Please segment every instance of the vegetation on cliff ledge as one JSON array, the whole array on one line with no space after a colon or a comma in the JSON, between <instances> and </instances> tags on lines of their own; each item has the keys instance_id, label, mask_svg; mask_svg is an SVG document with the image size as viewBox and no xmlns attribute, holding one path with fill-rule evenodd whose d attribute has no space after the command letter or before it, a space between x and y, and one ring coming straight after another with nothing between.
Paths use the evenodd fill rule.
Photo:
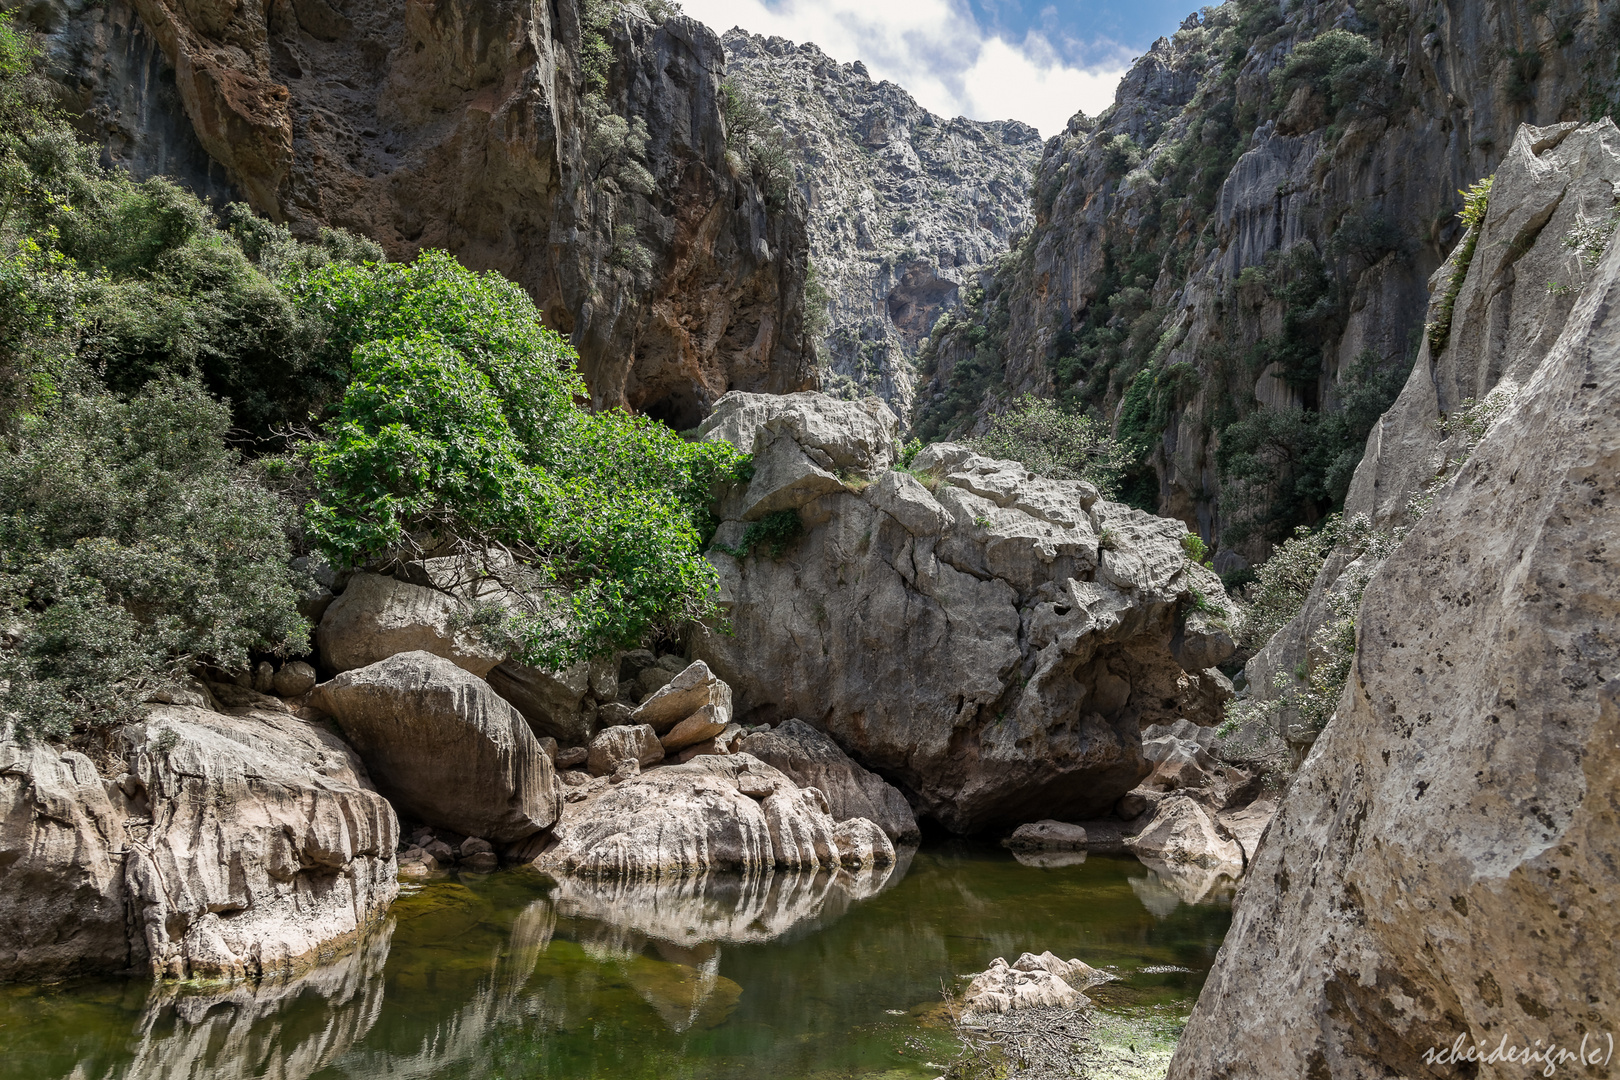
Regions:
<instances>
[{"instance_id":1,"label":"vegetation on cliff ledge","mask_svg":"<svg viewBox=\"0 0 1620 1080\"><path fill-rule=\"evenodd\" d=\"M258 656L306 654L310 630L296 605L311 583L291 562L317 550L335 565L386 569L409 557L494 547L521 602L467 614L527 661L552 665L642 640L711 609L714 571L702 557L710 485L735 470L740 454L726 444L688 444L652 420L588 411L573 349L543 322L528 295L498 275L470 273L441 251L388 265L375 245L329 229L306 241L236 205L220 216L171 182L109 171L50 109L32 43L0 16L0 530L0 716L21 736L65 737L119 720L199 667L241 672Z\"/></svg>"}]
</instances>

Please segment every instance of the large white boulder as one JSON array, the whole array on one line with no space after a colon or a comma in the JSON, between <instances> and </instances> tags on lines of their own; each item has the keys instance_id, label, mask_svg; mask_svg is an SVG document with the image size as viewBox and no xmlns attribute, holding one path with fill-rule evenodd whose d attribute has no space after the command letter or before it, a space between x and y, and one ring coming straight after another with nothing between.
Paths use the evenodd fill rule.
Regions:
<instances>
[{"instance_id":1,"label":"large white boulder","mask_svg":"<svg viewBox=\"0 0 1620 1080\"><path fill-rule=\"evenodd\" d=\"M403 813L422 822L501 844L522 840L554 824L560 811L561 792L553 765L522 716L483 681L448 660L427 652L414 650L344 674L318 686L311 701L336 719L348 740L366 764L378 786Z\"/></svg>"},{"instance_id":2,"label":"large white boulder","mask_svg":"<svg viewBox=\"0 0 1620 1080\"><path fill-rule=\"evenodd\" d=\"M504 653L485 642L476 629L463 624L463 604L447 592L372 573L357 573L351 577L345 589L325 610L316 631L316 643L322 660L332 671L343 672L373 664L403 652L424 651L445 658L477 676L484 676L504 659Z\"/></svg>"}]
</instances>

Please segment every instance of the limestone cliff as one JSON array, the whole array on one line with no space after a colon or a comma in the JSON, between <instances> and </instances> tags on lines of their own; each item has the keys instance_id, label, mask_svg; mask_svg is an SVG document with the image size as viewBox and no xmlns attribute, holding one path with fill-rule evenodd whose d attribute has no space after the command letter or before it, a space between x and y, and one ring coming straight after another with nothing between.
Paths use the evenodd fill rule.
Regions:
<instances>
[{"instance_id":1,"label":"limestone cliff","mask_svg":"<svg viewBox=\"0 0 1620 1080\"><path fill-rule=\"evenodd\" d=\"M955 832L973 832L1040 819L1099 817L1153 769L1143 755L1141 728L1185 716L1205 725L1218 722L1231 686L1216 668L1233 650L1220 624L1227 598L1216 575L1186 557L1181 524L1104 500L1089 483L1040 479L1016 463L984 458L957 444L935 444L918 453L911 472L895 469L894 417L873 398L850 404L812 393L775 397L736 393L718 404L702 433L754 451L754 476L727 494L711 559L719 572L728 628L697 628L691 648L732 686L738 716L774 721L795 715L827 733L857 760L902 787L917 809Z\"/></svg>"},{"instance_id":2,"label":"limestone cliff","mask_svg":"<svg viewBox=\"0 0 1620 1080\"><path fill-rule=\"evenodd\" d=\"M810 256L818 286L825 291L826 325L819 337L823 391L843 394L874 393L908 417L915 383L914 358L941 314L958 306L964 294L1032 221L1027 186L1041 149L1038 131L1017 121L985 122L938 117L918 105L904 89L889 82L873 83L861 63L839 64L815 46L733 30L725 35L727 77L777 120L790 138L797 182L809 205Z\"/></svg>"},{"instance_id":3,"label":"limestone cliff","mask_svg":"<svg viewBox=\"0 0 1620 1080\"><path fill-rule=\"evenodd\" d=\"M1486 0L1293 4L1233 0L1189 19L1132 66L1112 107L1095 120L1078 114L1047 146L1034 183L1035 228L991 286L975 317L937 335L925 351L927 386L919 392L919 427L925 438L970 427L1020 392L1056 395L1101 413L1145 451L1135 497L1254 560L1296 523L1314 521L1343 498L1371 422L1392 400L1423 340L1428 279L1462 238L1459 191L1495 170L1520 124L1584 119L1612 111L1617 94L1620 14L1596 0Z\"/></svg>"},{"instance_id":4,"label":"limestone cliff","mask_svg":"<svg viewBox=\"0 0 1620 1080\"><path fill-rule=\"evenodd\" d=\"M711 31L680 14L654 19L639 5L521 0L392 5L355 0L282 0L256 5L227 0L41 0L26 11L47 36L53 73L84 128L107 146L107 158L144 174L168 172L214 198L239 197L303 235L336 225L376 239L393 258L441 246L475 269L496 269L530 289L550 324L573 337L595 402L641 409L681 427L695 426L711 402L732 388L781 393L809 386L814 376L802 340L806 242L803 203L790 190L773 196L747 162L728 154L719 94L725 55Z\"/></svg>"},{"instance_id":5,"label":"limestone cliff","mask_svg":"<svg viewBox=\"0 0 1620 1080\"><path fill-rule=\"evenodd\" d=\"M1432 1056L1430 1051L1515 1048L1603 1046L1620 989L1613 949L1620 927L1613 839L1620 813L1620 577L1614 552L1620 525L1620 245L1613 244L1557 320L1541 304L1522 305L1499 271L1515 244L1485 247L1494 228L1511 238L1548 220L1548 208L1578 196L1589 169L1602 176L1617 133L1608 122L1572 132L1560 128L1521 131L1494 184L1491 211L1457 303L1495 293L1505 350L1473 350L1465 380L1489 362L1523 383L1516 397L1369 584L1358 616L1357 658L1337 712L1292 782L1235 906L1233 924L1171 1065L1172 1079L1238 1076L1512 1076L1524 1067ZM1560 177L1558 150L1576 151L1584 141L1591 152ZM1564 1057L1546 1068L1577 1073L1587 1063ZM1587 1075L1611 1075L1601 1053Z\"/></svg>"}]
</instances>

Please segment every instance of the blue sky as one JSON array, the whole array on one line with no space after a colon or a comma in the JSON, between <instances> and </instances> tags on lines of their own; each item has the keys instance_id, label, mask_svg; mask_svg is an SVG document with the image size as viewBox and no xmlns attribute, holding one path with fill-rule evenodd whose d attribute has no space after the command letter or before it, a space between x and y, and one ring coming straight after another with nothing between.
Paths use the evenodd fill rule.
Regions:
<instances>
[{"instance_id":1,"label":"blue sky","mask_svg":"<svg viewBox=\"0 0 1620 1080\"><path fill-rule=\"evenodd\" d=\"M814 42L840 62L862 61L875 79L889 79L905 87L924 107L947 116L964 115L977 120L1020 119L1049 136L1058 132L1078 108L1094 115L1112 102L1115 87L1131 59L1145 52L1155 38L1172 33L1197 5L1193 0L1066 0L1042 4L1021 0L684 0L684 11L722 33L734 25L755 32Z\"/></svg>"}]
</instances>

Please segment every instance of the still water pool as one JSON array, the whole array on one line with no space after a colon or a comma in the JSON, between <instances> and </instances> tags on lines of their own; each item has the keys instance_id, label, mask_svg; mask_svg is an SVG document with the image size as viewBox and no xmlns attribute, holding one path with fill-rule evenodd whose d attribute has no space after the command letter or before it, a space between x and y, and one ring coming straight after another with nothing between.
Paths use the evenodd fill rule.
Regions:
<instances>
[{"instance_id":1,"label":"still water pool","mask_svg":"<svg viewBox=\"0 0 1620 1080\"><path fill-rule=\"evenodd\" d=\"M939 1015L942 994L995 957L1050 950L1118 973L1120 981L1093 991L1106 1021L1152 1036L1188 1012L1230 921L1230 890L1163 879L1134 859L1093 856L1076 865L1026 866L997 848L956 842L926 847L878 878L777 875L750 881L715 877L660 889L551 879L516 871L412 885L362 948L288 985L159 988L139 979L0 988L0 1073L12 1078L275 1078L411 1078L591 1080L881 1077L894 1080L937 1076L953 1042Z\"/></svg>"}]
</instances>

